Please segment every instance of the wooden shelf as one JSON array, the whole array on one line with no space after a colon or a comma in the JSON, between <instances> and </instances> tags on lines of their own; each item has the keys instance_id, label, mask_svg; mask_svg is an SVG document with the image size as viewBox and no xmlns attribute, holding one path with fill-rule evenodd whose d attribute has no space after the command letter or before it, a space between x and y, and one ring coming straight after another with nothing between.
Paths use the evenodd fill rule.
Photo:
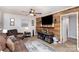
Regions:
<instances>
[{"instance_id":1,"label":"wooden shelf","mask_svg":"<svg viewBox=\"0 0 79 59\"><path fill-rule=\"evenodd\" d=\"M35 27L38 28L55 28L53 27Z\"/></svg>"}]
</instances>

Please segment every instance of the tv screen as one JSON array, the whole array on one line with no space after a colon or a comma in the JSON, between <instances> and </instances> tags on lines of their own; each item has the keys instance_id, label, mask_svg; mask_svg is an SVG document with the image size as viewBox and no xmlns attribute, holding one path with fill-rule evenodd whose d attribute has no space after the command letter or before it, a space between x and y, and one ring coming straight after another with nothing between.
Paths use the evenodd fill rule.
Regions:
<instances>
[{"instance_id":1,"label":"tv screen","mask_svg":"<svg viewBox=\"0 0 79 59\"><path fill-rule=\"evenodd\" d=\"M53 19L52 15L50 15L48 16L42 17L42 25L52 25L53 21Z\"/></svg>"}]
</instances>

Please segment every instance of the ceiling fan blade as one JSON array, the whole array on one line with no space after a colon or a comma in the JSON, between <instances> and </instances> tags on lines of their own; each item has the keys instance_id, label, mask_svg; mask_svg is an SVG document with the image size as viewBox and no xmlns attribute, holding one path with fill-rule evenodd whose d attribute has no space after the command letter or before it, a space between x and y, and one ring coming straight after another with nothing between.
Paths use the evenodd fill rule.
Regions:
<instances>
[{"instance_id":1,"label":"ceiling fan blade","mask_svg":"<svg viewBox=\"0 0 79 59\"><path fill-rule=\"evenodd\" d=\"M43 14L41 13L34 13L37 14Z\"/></svg>"},{"instance_id":2,"label":"ceiling fan blade","mask_svg":"<svg viewBox=\"0 0 79 59\"><path fill-rule=\"evenodd\" d=\"M35 10L34 9L30 9L30 11L29 12L25 11L21 11L27 15L25 16L31 15L32 16L36 16L36 14L43 14L41 13L35 12Z\"/></svg>"},{"instance_id":3,"label":"ceiling fan blade","mask_svg":"<svg viewBox=\"0 0 79 59\"><path fill-rule=\"evenodd\" d=\"M25 13L29 13L30 12L24 11L21 12Z\"/></svg>"}]
</instances>

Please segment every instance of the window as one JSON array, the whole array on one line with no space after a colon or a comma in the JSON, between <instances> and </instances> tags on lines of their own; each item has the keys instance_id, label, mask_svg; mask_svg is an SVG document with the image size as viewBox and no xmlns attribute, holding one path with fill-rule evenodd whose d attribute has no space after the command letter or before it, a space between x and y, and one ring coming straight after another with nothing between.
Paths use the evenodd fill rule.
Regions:
<instances>
[{"instance_id":1,"label":"window","mask_svg":"<svg viewBox=\"0 0 79 59\"><path fill-rule=\"evenodd\" d=\"M14 26L15 24L15 20L16 19L12 18L10 20L10 26Z\"/></svg>"}]
</instances>

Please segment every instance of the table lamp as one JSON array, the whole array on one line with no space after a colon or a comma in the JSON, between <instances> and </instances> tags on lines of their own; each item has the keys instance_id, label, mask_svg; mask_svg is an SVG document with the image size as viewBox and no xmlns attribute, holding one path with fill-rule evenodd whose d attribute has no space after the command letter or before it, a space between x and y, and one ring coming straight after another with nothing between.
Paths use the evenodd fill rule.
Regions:
<instances>
[{"instance_id":1,"label":"table lamp","mask_svg":"<svg viewBox=\"0 0 79 59\"><path fill-rule=\"evenodd\" d=\"M3 29L3 33L7 33L7 29Z\"/></svg>"}]
</instances>

